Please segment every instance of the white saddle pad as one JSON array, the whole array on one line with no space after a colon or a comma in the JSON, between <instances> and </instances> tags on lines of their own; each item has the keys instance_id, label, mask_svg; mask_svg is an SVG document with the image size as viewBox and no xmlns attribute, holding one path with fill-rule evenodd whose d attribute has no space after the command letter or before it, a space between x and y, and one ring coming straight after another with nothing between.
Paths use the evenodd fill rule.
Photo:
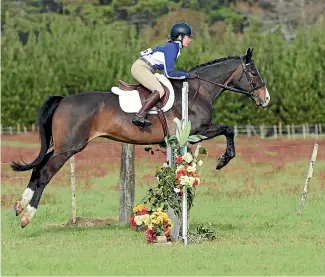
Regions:
<instances>
[{"instance_id":1,"label":"white saddle pad","mask_svg":"<svg viewBox=\"0 0 325 277\"><path fill-rule=\"evenodd\" d=\"M120 106L123 111L127 113L136 113L140 110L142 106L138 90L126 91L122 90L117 87L112 87L111 89L112 93L113 93L119 96L119 100ZM175 95L174 92L173 87L170 82L164 75L157 73L153 74L156 76L158 80L164 84L169 90L170 94L166 104L163 106L162 111L166 112L167 111L172 107L175 99ZM157 108L155 107L149 111L149 114L157 114Z\"/></svg>"}]
</instances>

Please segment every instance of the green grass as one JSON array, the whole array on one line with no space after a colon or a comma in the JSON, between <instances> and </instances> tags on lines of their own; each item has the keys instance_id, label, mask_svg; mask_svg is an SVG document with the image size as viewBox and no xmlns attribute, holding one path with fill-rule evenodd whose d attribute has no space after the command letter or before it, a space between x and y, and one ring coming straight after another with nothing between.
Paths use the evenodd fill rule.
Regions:
<instances>
[{"instance_id":1,"label":"green grass","mask_svg":"<svg viewBox=\"0 0 325 277\"><path fill-rule=\"evenodd\" d=\"M170 247L147 245L143 233L137 232L128 227L113 226L86 228L69 228L47 227L48 224L61 223L70 218L71 193L68 180L63 184L54 182L47 187L39 208L31 224L25 229L20 228L19 217L15 217L12 209L2 209L2 275L171 275L324 275L325 222L323 213L325 200L321 171L324 173L325 161L317 161L303 215L298 217L297 211L308 167L308 161L288 163L282 168L267 176L273 165L266 164L252 168L250 164L237 158L222 171L213 172L215 159L208 160L202 172L202 185L198 188L194 206L190 215L190 226L192 230L200 223L211 223L218 237L214 242L199 244L191 244L187 247L177 244ZM119 193L115 188L119 180L119 171L109 176L94 180L90 189L85 187L82 180L77 179L77 215L91 217L119 216ZM154 175L155 164L148 162L136 166L136 202L141 200L150 184L143 176L150 174ZM20 194L25 186L8 186L5 182L2 186L2 194Z\"/></svg>"}]
</instances>

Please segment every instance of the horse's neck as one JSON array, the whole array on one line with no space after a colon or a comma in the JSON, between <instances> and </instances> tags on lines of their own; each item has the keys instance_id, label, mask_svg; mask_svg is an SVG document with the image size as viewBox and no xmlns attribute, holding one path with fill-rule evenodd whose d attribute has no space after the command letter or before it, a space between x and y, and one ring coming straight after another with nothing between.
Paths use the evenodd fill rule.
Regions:
<instances>
[{"instance_id":1,"label":"horse's neck","mask_svg":"<svg viewBox=\"0 0 325 277\"><path fill-rule=\"evenodd\" d=\"M182 109L182 96L183 80L171 80L172 85L174 90L175 96L175 104L174 104L180 113L181 113ZM188 100L189 104L191 102L195 95L195 89L193 85L193 81L191 80L184 81L189 83Z\"/></svg>"},{"instance_id":2,"label":"horse's neck","mask_svg":"<svg viewBox=\"0 0 325 277\"><path fill-rule=\"evenodd\" d=\"M206 80L211 81L211 83L206 81L201 81L204 87L205 93L208 94L212 102L215 100L217 94L218 94L224 90L223 88L213 83L217 83L224 84L226 80L230 77L234 70L238 67L239 61L238 59L230 59L225 61L207 66L197 70L197 72L199 76Z\"/></svg>"}]
</instances>

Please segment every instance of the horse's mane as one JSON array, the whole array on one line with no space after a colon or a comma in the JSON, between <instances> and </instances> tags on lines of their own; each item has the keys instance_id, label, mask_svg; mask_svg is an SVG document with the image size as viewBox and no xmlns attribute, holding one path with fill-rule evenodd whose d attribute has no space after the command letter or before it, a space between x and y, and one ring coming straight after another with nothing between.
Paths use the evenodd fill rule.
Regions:
<instances>
[{"instance_id":1,"label":"horse's mane","mask_svg":"<svg viewBox=\"0 0 325 277\"><path fill-rule=\"evenodd\" d=\"M212 65L225 61L232 59L240 59L240 56L229 56L227 57L221 58L210 61L193 67L193 68L190 69L190 71L199 69L207 66Z\"/></svg>"}]
</instances>

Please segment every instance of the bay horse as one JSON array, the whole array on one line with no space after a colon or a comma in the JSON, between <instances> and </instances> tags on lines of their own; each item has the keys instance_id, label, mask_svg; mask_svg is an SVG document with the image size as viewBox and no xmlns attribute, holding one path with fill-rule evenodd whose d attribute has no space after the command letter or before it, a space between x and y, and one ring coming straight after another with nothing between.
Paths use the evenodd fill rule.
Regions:
<instances>
[{"instance_id":1,"label":"bay horse","mask_svg":"<svg viewBox=\"0 0 325 277\"><path fill-rule=\"evenodd\" d=\"M41 147L38 157L30 164L15 162L11 164L12 169L16 171L32 170L31 178L19 201L14 206L17 217L26 207L26 212L21 218L21 228L27 226L37 210L44 189L51 179L71 156L83 150L91 140L97 137L103 137L120 142L142 145L155 144L161 144L164 140L164 134L158 115L148 114L148 119L152 122L152 126L148 128L140 128L132 124L134 113L125 113L120 107L118 96L110 92L86 92L71 96L50 96L44 103L39 112L38 118ZM256 105L265 107L269 104L270 96L252 57L253 50L249 48L246 55L218 59L193 67L190 72L197 72L197 78L188 80L189 86L188 96L189 100L188 116L192 126L191 134L199 134L209 139L222 135L226 136L227 144L225 153L217 159L216 169L220 170L235 156L234 129L226 124L211 124L213 113L213 103L224 91L228 90L244 94L255 101ZM181 105L182 101L181 96L182 80L170 80L175 93L175 100L171 109L165 113L167 124L171 133L175 133L175 125L172 120L176 117L181 119L182 110Z\"/></svg>"}]
</instances>

